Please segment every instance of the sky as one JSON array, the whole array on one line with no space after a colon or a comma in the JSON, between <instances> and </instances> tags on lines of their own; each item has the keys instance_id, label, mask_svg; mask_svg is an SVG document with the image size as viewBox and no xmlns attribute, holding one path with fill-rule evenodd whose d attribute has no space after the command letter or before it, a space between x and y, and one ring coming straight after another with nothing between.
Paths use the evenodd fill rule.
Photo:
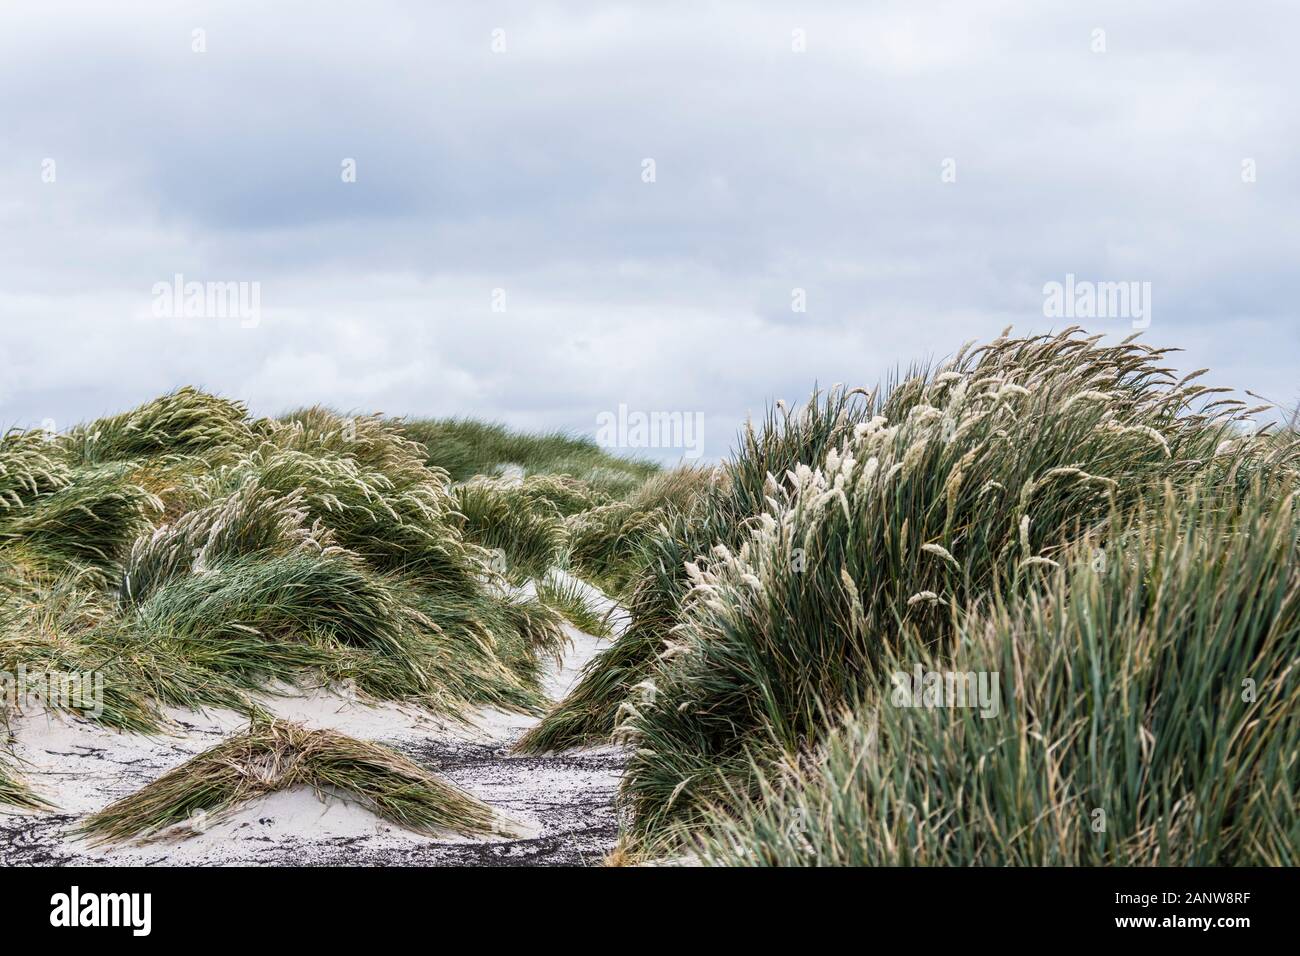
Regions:
<instances>
[{"instance_id":1,"label":"sky","mask_svg":"<svg viewBox=\"0 0 1300 956\"><path fill-rule=\"evenodd\" d=\"M0 23L0 427L66 426L129 408L187 383L244 401L259 415L322 402L345 412L474 417L595 437L603 413L680 413L701 423L702 443L638 451L663 460L726 455L743 420L776 399L802 401L816 384L873 385L895 369L953 354L964 341L1078 325L1120 339L1141 326L1145 342L1184 349L1171 363L1186 371L1210 365L1204 383L1249 389L1284 405L1300 400L1300 139L1299 5L1292 3L1036 2L680 3L180 2L4 0ZM1105 314L1076 319L1047 314L1045 285L1067 279L1149 289L1144 315ZM240 282L248 310L229 316L202 297L198 314L167 314L177 276L204 293Z\"/></svg>"}]
</instances>

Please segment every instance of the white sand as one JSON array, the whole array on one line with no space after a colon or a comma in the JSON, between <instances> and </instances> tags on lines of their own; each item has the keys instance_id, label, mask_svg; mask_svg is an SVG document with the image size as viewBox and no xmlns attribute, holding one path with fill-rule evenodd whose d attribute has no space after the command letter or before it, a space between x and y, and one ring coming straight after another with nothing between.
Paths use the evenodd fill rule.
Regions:
<instances>
[{"instance_id":1,"label":"white sand","mask_svg":"<svg viewBox=\"0 0 1300 956\"><path fill-rule=\"evenodd\" d=\"M128 794L247 725L242 715L222 710L168 712L176 733L156 736L112 732L93 723L43 711L10 715L14 754L22 763L23 780L57 807L57 812L0 811L0 863L151 864L419 863L597 859L613 838L613 814L610 804L621 770L622 752L612 747L542 758L510 757L507 750L538 719L486 708L466 725L443 720L414 707L356 702L330 689L281 687L262 697L263 706L281 718L395 746L485 801L516 824L519 839L471 840L451 833L435 839L394 827L364 808L334 795L323 798L305 787L253 800L224 816L173 829L164 840L96 848L68 834L81 818ZM545 689L558 700L576 680L584 664L606 643L569 627L572 643L561 664L546 675Z\"/></svg>"}]
</instances>

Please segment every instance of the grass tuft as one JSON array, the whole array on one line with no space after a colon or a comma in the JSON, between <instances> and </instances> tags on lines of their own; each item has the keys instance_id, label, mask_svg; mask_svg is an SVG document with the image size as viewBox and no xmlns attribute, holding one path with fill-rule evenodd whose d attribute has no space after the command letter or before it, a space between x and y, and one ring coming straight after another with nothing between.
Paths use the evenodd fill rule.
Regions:
<instances>
[{"instance_id":1,"label":"grass tuft","mask_svg":"<svg viewBox=\"0 0 1300 956\"><path fill-rule=\"evenodd\" d=\"M128 412L74 428L59 440L72 462L85 465L124 461L141 457L169 454L206 454L247 445L251 438L246 409L242 403L222 399L190 387L185 387Z\"/></svg>"},{"instance_id":2,"label":"grass tuft","mask_svg":"<svg viewBox=\"0 0 1300 956\"><path fill-rule=\"evenodd\" d=\"M708 811L696 845L708 863L753 865L946 865L1293 866L1300 862L1300 751L1300 683L1293 672L1300 649L1300 525L1292 494L1279 504L1264 490L1252 490L1239 501L1202 488L1176 494L1171 488L1164 500L1143 507L1096 539L1088 535L1061 553L1059 564L1026 599L974 610L958 624L959 639L948 653L911 633L884 653L879 680L812 753L788 754L760 771L756 788L732 788ZM889 674L910 674L916 665L926 671L998 676L995 712L973 708L901 706Z\"/></svg>"},{"instance_id":3,"label":"grass tuft","mask_svg":"<svg viewBox=\"0 0 1300 956\"><path fill-rule=\"evenodd\" d=\"M625 849L638 853L670 849L701 827L717 826L717 808L762 805L765 768L805 760L828 742L838 714L879 696L884 670L903 648L925 648L940 662L962 645L964 620L994 607L1020 607L1032 601L1081 540L1097 539L1169 495L1201 493L1234 507L1258 493L1261 510L1284 499L1294 486L1300 460L1293 436L1247 436L1242 407L1189 380L1176 381L1161 363L1167 352L1130 341L1109 347L1068 330L1058 335L996 340L935 369L918 369L880 390L833 390L795 411L778 405L759 428L746 429L736 453L691 516L676 515L653 537L631 601L632 625L613 647L593 661L570 696L519 744L527 753L591 742L616 734L633 746L620 797L626 816ZM1251 798L1275 810L1271 789ZM1266 855L1281 855L1280 836Z\"/></svg>"},{"instance_id":4,"label":"grass tuft","mask_svg":"<svg viewBox=\"0 0 1300 956\"><path fill-rule=\"evenodd\" d=\"M410 419L397 423L403 435L425 447L429 464L446 470L454 481L465 481L477 475L498 476L520 469L526 475L560 475L585 481L612 495L621 495L633 491L658 470L658 466L650 462L618 457L606 453L593 440L557 433L537 435L514 432L502 426L468 419Z\"/></svg>"},{"instance_id":5,"label":"grass tuft","mask_svg":"<svg viewBox=\"0 0 1300 956\"><path fill-rule=\"evenodd\" d=\"M249 730L219 744L85 820L80 830L97 843L155 836L170 827L192 821L200 812L216 818L247 801L277 791L308 785L322 798L337 795L360 804L391 823L428 836L450 831L466 835L513 834L513 828L485 804L383 745L360 741L332 731L314 730L280 720L254 723Z\"/></svg>"},{"instance_id":6,"label":"grass tuft","mask_svg":"<svg viewBox=\"0 0 1300 956\"><path fill-rule=\"evenodd\" d=\"M553 573L537 584L537 596L540 603L554 610L581 632L600 638L611 637L613 632L609 616L615 606L611 604L604 612L600 610L590 587L579 580L561 573Z\"/></svg>"}]
</instances>

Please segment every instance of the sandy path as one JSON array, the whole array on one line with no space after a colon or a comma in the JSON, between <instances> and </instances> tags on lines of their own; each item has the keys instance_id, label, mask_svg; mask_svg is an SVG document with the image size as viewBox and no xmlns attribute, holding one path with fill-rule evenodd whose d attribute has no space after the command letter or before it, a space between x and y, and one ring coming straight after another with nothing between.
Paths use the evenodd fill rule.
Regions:
<instances>
[{"instance_id":1,"label":"sandy path","mask_svg":"<svg viewBox=\"0 0 1300 956\"><path fill-rule=\"evenodd\" d=\"M67 833L84 816L133 791L246 725L243 717L228 711L170 711L180 730L171 737L112 733L90 722L43 713L25 713L10 721L15 754L24 764L24 780L59 808L55 813L0 812L0 865L184 865L551 864L599 863L615 843L616 827L613 799L625 758L619 748L605 747L542 757L511 757L508 749L537 719L493 710L480 711L468 727L444 722L421 711L394 705L367 706L323 690L286 691L286 696L267 697L266 706L280 717L389 744L473 793L522 826L518 839L471 840L454 835L431 839L389 825L366 810L335 797L323 800L307 788L273 794L249 803L217 821L198 821L185 838L97 849ZM570 628L572 647L546 681L548 693L558 700L604 643Z\"/></svg>"}]
</instances>

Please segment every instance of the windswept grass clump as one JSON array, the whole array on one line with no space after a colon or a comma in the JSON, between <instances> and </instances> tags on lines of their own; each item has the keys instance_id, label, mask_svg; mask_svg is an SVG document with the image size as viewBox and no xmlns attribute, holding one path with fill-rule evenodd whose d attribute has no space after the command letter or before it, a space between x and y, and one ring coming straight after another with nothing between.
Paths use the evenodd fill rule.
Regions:
<instances>
[{"instance_id":1,"label":"windswept grass clump","mask_svg":"<svg viewBox=\"0 0 1300 956\"><path fill-rule=\"evenodd\" d=\"M1132 344L1110 347L1063 335L1024 340L1002 339L932 375L907 379L821 458L766 479L767 506L753 514L749 533L736 551L719 542L704 565L688 564L693 586L672 646L663 649L650 677L653 701L626 701L624 730L638 742L623 789L639 835L649 837L673 824L691 825L700 807L747 775L756 745L796 751L823 738L827 722L822 709L849 706L875 689L880 655L903 634L945 648L953 635L954 609L978 606L996 594L1014 597L1055 561L1056 551L1090 530L1104 529L1112 512L1125 513L1171 483L1202 481L1234 490L1261 466L1247 446L1224 449L1237 408L1194 410L1201 387L1167 382L1157 363L1161 352Z\"/></svg>"},{"instance_id":2,"label":"windswept grass clump","mask_svg":"<svg viewBox=\"0 0 1300 956\"><path fill-rule=\"evenodd\" d=\"M522 470L524 475L560 475L585 481L614 496L632 492L659 469L654 463L609 455L590 439L555 433L538 435L515 432L502 426L468 419L410 419L398 421L398 426L404 436L426 447L428 464L446 470L453 481L465 481L477 475L500 476L511 466Z\"/></svg>"},{"instance_id":3,"label":"windswept grass clump","mask_svg":"<svg viewBox=\"0 0 1300 956\"><path fill-rule=\"evenodd\" d=\"M958 621L959 640L947 651L910 632L883 651L879 676L859 707L805 760L784 760L761 774L755 788L712 810L698 845L704 860L725 865L1032 865L1295 866L1300 860L1300 681L1295 671L1300 652L1300 526L1293 491L1282 500L1255 489L1240 498L1206 490L1177 491L1169 484L1163 502L1143 506L1096 538L1086 535L1067 548L1027 599L979 608ZM913 707L890 688L889 674L910 675L917 665L925 672L998 676L994 708Z\"/></svg>"},{"instance_id":4,"label":"windswept grass clump","mask_svg":"<svg viewBox=\"0 0 1300 956\"><path fill-rule=\"evenodd\" d=\"M12 556L36 572L54 576L70 571L81 571L106 582L119 569L121 557L136 537L150 527L150 519L162 510L162 501L132 480L128 468L110 465L78 469L70 473L68 483L35 498L25 507L12 509L0 516L0 548L9 548Z\"/></svg>"},{"instance_id":5,"label":"windswept grass clump","mask_svg":"<svg viewBox=\"0 0 1300 956\"><path fill-rule=\"evenodd\" d=\"M225 400L190 387L184 387L131 411L75 428L59 440L73 463L85 465L124 461L149 456L211 454L225 449L245 447L252 438L246 408L242 403Z\"/></svg>"},{"instance_id":6,"label":"windswept grass clump","mask_svg":"<svg viewBox=\"0 0 1300 956\"><path fill-rule=\"evenodd\" d=\"M919 369L883 391L833 390L796 413L778 406L763 428L750 430L696 516L665 523L633 593L632 626L614 647L593 662L571 695L519 745L528 752L585 743L616 730L633 747L620 798L627 813L626 848L646 854L681 846L701 827L716 828L720 814L751 812L773 794L766 768L802 762L828 744L836 715L878 698L883 674L902 648L928 648L929 660L946 661L961 641L968 617L1031 601L1077 541L1105 536L1165 494L1199 492L1233 504L1257 493L1263 502L1284 501L1297 476L1297 442L1246 436L1242 424L1252 411L1160 366L1165 352L1129 341L1109 347L1067 331L1059 335L997 340L933 370Z\"/></svg>"},{"instance_id":7,"label":"windswept grass clump","mask_svg":"<svg viewBox=\"0 0 1300 956\"><path fill-rule=\"evenodd\" d=\"M659 473L651 477L638 489L623 499L591 507L566 518L569 564L574 572L612 595L626 599L650 560L648 546L656 533L676 515L695 515L699 504L722 475L717 469L687 467Z\"/></svg>"},{"instance_id":8,"label":"windswept grass clump","mask_svg":"<svg viewBox=\"0 0 1300 956\"><path fill-rule=\"evenodd\" d=\"M641 572L641 556L648 541L665 519L663 512L635 508L623 500L602 505L572 516L565 521L569 563L573 571L611 595L623 595Z\"/></svg>"},{"instance_id":9,"label":"windswept grass clump","mask_svg":"<svg viewBox=\"0 0 1300 956\"><path fill-rule=\"evenodd\" d=\"M0 672L15 679L21 668L31 675L103 675L102 701L84 692L57 696L43 704L82 717L92 717L97 703L102 710L94 719L114 729L145 733L156 731L162 722L157 702L184 703L195 686L203 686L215 702L233 706L244 702L242 697L225 683L200 676L197 668L168 654L167 650L113 625L113 602L95 583L94 576L69 574L51 581L29 579L5 567L0 556Z\"/></svg>"},{"instance_id":10,"label":"windswept grass clump","mask_svg":"<svg viewBox=\"0 0 1300 956\"><path fill-rule=\"evenodd\" d=\"M715 477L710 469L682 468L656 474L625 498L616 498L591 482L551 475L491 478L477 477L454 487L459 512L464 518L465 537L494 552L503 563L509 579L516 584L542 577L550 568L562 566L610 594L619 595L641 570L647 541L674 510L689 512L696 499Z\"/></svg>"},{"instance_id":11,"label":"windswept grass clump","mask_svg":"<svg viewBox=\"0 0 1300 956\"><path fill-rule=\"evenodd\" d=\"M511 827L487 805L383 745L360 741L332 731L313 730L291 723L273 721L254 723L249 730L214 747L87 819L80 829L98 843L151 837L170 827L190 821L200 812L218 817L247 801L273 792L305 786L312 788L322 799L336 795L355 802L397 825L428 836L450 831L466 835L511 834Z\"/></svg>"},{"instance_id":12,"label":"windswept grass clump","mask_svg":"<svg viewBox=\"0 0 1300 956\"><path fill-rule=\"evenodd\" d=\"M10 806L23 809L36 810L49 809L49 804L34 793L20 780L3 753L0 753L0 806Z\"/></svg>"},{"instance_id":13,"label":"windswept grass clump","mask_svg":"<svg viewBox=\"0 0 1300 956\"><path fill-rule=\"evenodd\" d=\"M10 513L21 510L40 498L66 487L71 481L70 468L51 444L49 437L44 432L11 430L0 437L0 521Z\"/></svg>"},{"instance_id":14,"label":"windswept grass clump","mask_svg":"<svg viewBox=\"0 0 1300 956\"><path fill-rule=\"evenodd\" d=\"M35 793L20 779L9 751L8 713L9 701L0 696L0 807L8 806L31 810L49 809L50 805Z\"/></svg>"},{"instance_id":15,"label":"windswept grass clump","mask_svg":"<svg viewBox=\"0 0 1300 956\"><path fill-rule=\"evenodd\" d=\"M538 753L607 742L614 733L621 708L641 682L647 678L672 629L680 622L682 604L690 587L686 566L718 546L735 547L748 533L749 524L766 505L769 474L783 474L803 461L815 459L869 417L869 407L858 394L837 390L823 397L816 393L800 415L791 415L782 407L772 410L760 430L748 424L742 436L741 451L717 471L685 471L659 485L659 497L651 513L657 522L647 535L637 536L630 552L610 563L598 556L609 548L575 542L576 567L625 597L631 622L614 646L594 657L569 695L515 746L520 753Z\"/></svg>"},{"instance_id":16,"label":"windswept grass clump","mask_svg":"<svg viewBox=\"0 0 1300 956\"><path fill-rule=\"evenodd\" d=\"M392 522L392 540L400 538L403 515L376 502L377 517L356 516L365 494L352 485L334 494L327 485L305 485L285 496L264 487L268 471L254 471L231 494L136 543L122 589L123 601L131 603L131 625L186 658L215 669L246 690L270 680L292 680L293 670L318 666L331 680L352 680L361 691L379 698L412 700L453 716L470 705L489 704L531 711L538 708L536 657L556 647L561 637L558 619L534 603L516 601L491 583L492 572L476 550L460 540L454 526L437 523L448 515L441 490L423 489L441 510L411 510L417 523L404 534L429 538L428 552L391 561L391 552L360 554L335 543L338 535L367 543L357 529L385 519ZM228 478L218 473L216 487Z\"/></svg>"},{"instance_id":17,"label":"windswept grass clump","mask_svg":"<svg viewBox=\"0 0 1300 956\"><path fill-rule=\"evenodd\" d=\"M177 639L228 640L241 632L287 642L312 632L323 633L349 646L381 648L397 654L402 650L399 641L405 609L381 580L345 557L321 558L307 554L268 559L236 559L186 576L158 590L134 610L143 630L163 632Z\"/></svg>"},{"instance_id":18,"label":"windswept grass clump","mask_svg":"<svg viewBox=\"0 0 1300 956\"><path fill-rule=\"evenodd\" d=\"M319 405L291 412L274 420L263 420L257 424L261 435L279 448L306 453L341 455L351 458L366 468L387 473L410 471L412 465L427 463L423 447L405 435L399 422L376 415L345 416Z\"/></svg>"},{"instance_id":19,"label":"windswept grass clump","mask_svg":"<svg viewBox=\"0 0 1300 956\"><path fill-rule=\"evenodd\" d=\"M460 525L466 538L494 554L494 568L516 586L542 576L559 562L566 541L561 513L547 498L530 496L526 483L502 479L478 478L455 487L456 510L462 518Z\"/></svg>"},{"instance_id":20,"label":"windswept grass clump","mask_svg":"<svg viewBox=\"0 0 1300 956\"><path fill-rule=\"evenodd\" d=\"M515 495L532 509L553 514L563 518L575 515L606 503L612 499L611 493L599 486L584 480L561 475L535 474L520 478L495 479L496 485L510 487ZM478 477L461 486L495 481L484 477Z\"/></svg>"},{"instance_id":21,"label":"windswept grass clump","mask_svg":"<svg viewBox=\"0 0 1300 956\"><path fill-rule=\"evenodd\" d=\"M346 417L317 406L274 419L249 419L243 405L185 388L128 412L74 428L65 435L14 431L0 438L0 667L39 673L95 673L104 677L102 713L63 699L48 704L121 730L153 733L167 726L163 706L222 706L259 716L257 693L278 682L341 682L372 699L409 701L454 719L481 705L537 714L547 702L541 688L542 663L565 646L563 614L577 611L512 590L491 549L517 510L536 515L543 535L530 569L540 576L563 558L565 516L609 500L609 493L568 476L532 476L507 492L507 514L494 511L472 530L492 547L472 541L446 471L429 464L425 448L405 434L403 423L374 416ZM528 556L529 542L508 532L498 545ZM613 467L617 460L596 454L591 462Z\"/></svg>"},{"instance_id":22,"label":"windswept grass clump","mask_svg":"<svg viewBox=\"0 0 1300 956\"><path fill-rule=\"evenodd\" d=\"M197 573L203 573L222 560L249 556L280 557L301 553L327 558L340 554L342 550L334 546L332 533L318 521L311 522L303 503L301 490L280 496L251 479L232 493L210 505L189 511L170 524L161 526L135 540L128 556L120 590L123 602L137 605L166 582Z\"/></svg>"},{"instance_id":23,"label":"windswept grass clump","mask_svg":"<svg viewBox=\"0 0 1300 956\"><path fill-rule=\"evenodd\" d=\"M419 580L428 585L469 595L479 592L486 558L482 550L466 543L456 527L455 500L447 487L445 473L406 456L385 470L365 466L350 456L328 452L305 452L280 448L270 441L265 443L199 480L198 487L213 499L232 492L250 481L280 496L296 494L310 519L329 529L339 545L357 554L374 569Z\"/></svg>"},{"instance_id":24,"label":"windswept grass clump","mask_svg":"<svg viewBox=\"0 0 1300 956\"><path fill-rule=\"evenodd\" d=\"M587 585L567 574L553 573L537 583L537 598L543 605L554 610L572 625L584 633L601 638L612 637L613 631L610 621L610 612L614 609L612 604L604 613L599 610Z\"/></svg>"}]
</instances>

